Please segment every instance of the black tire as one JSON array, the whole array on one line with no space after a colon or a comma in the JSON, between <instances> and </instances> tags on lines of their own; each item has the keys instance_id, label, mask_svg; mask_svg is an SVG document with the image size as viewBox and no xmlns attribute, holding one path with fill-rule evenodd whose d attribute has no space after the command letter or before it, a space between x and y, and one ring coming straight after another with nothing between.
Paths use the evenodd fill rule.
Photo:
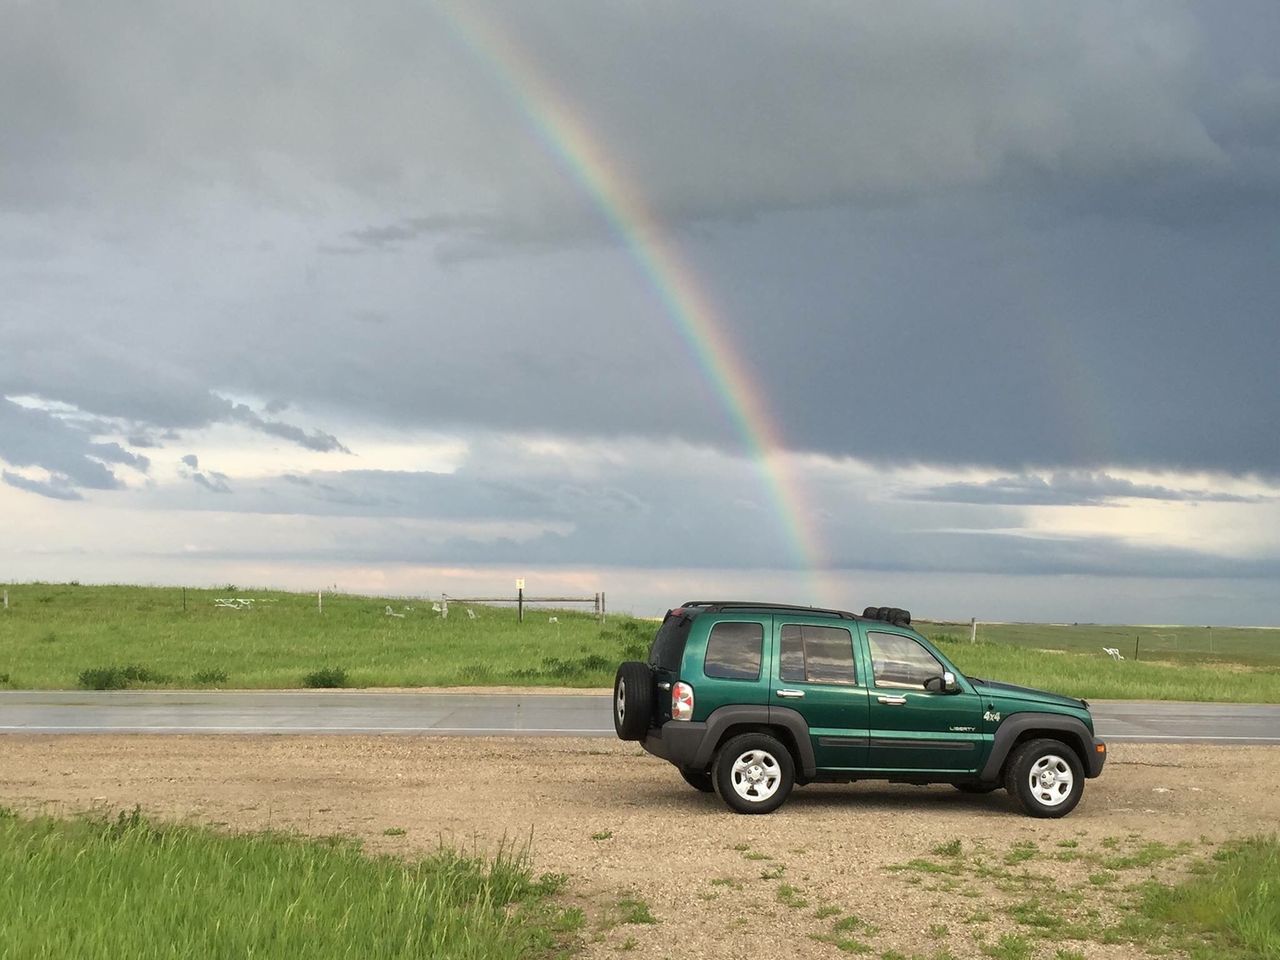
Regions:
<instances>
[{"instance_id":1,"label":"black tire","mask_svg":"<svg viewBox=\"0 0 1280 960\"><path fill-rule=\"evenodd\" d=\"M879 607L877 610L875 619L882 621L888 622L889 618L889 612L891 608L885 607Z\"/></svg>"},{"instance_id":2,"label":"black tire","mask_svg":"<svg viewBox=\"0 0 1280 960\"><path fill-rule=\"evenodd\" d=\"M637 741L642 739L649 728L654 706L654 683L651 671L647 664L636 661L627 661L620 665L615 677L613 704L613 715L616 735L623 740Z\"/></svg>"},{"instance_id":3,"label":"black tire","mask_svg":"<svg viewBox=\"0 0 1280 960\"><path fill-rule=\"evenodd\" d=\"M713 762L711 774L716 793L733 811L744 814L767 814L778 808L787 798L795 782L794 761L787 747L773 736L761 733L749 733L733 737L721 746Z\"/></svg>"},{"instance_id":4,"label":"black tire","mask_svg":"<svg viewBox=\"0 0 1280 960\"><path fill-rule=\"evenodd\" d=\"M1074 750L1062 741L1050 739L1036 739L1020 744L1008 759L1005 770L1005 786L1010 795L1015 797L1027 815L1039 818L1059 818L1065 816L1078 804L1083 792L1085 778L1082 763Z\"/></svg>"},{"instance_id":5,"label":"black tire","mask_svg":"<svg viewBox=\"0 0 1280 960\"><path fill-rule=\"evenodd\" d=\"M976 781L971 781L952 784L961 793L980 795L991 793L1001 788L1003 784L997 783L987 783Z\"/></svg>"},{"instance_id":6,"label":"black tire","mask_svg":"<svg viewBox=\"0 0 1280 960\"><path fill-rule=\"evenodd\" d=\"M679 767L679 771L684 781L697 790L704 793L714 793L714 788L711 772L703 770L697 770L686 767Z\"/></svg>"},{"instance_id":7,"label":"black tire","mask_svg":"<svg viewBox=\"0 0 1280 960\"><path fill-rule=\"evenodd\" d=\"M869 619L876 619L877 608L869 606L864 609L863 617Z\"/></svg>"},{"instance_id":8,"label":"black tire","mask_svg":"<svg viewBox=\"0 0 1280 960\"><path fill-rule=\"evenodd\" d=\"M890 611L891 621L894 625L901 626L909 626L911 622L911 617L909 612L900 608L894 608Z\"/></svg>"}]
</instances>

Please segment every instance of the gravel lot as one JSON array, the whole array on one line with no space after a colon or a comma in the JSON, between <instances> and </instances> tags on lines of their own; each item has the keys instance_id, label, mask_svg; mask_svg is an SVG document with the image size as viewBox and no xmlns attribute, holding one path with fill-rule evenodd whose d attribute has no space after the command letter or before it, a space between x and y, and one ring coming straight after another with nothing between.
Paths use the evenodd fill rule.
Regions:
<instances>
[{"instance_id":1,"label":"gravel lot","mask_svg":"<svg viewBox=\"0 0 1280 960\"><path fill-rule=\"evenodd\" d=\"M50 737L0 736L0 803L32 813L129 808L236 829L277 828L361 837L369 850L411 854L448 842L491 851L501 841L531 842L536 871L564 872L572 878L565 899L585 910L584 956L604 957L635 949L653 957L835 957L845 955L824 937L865 942L874 957L891 950L931 957L944 947L956 958L976 957L1003 934L1033 932L1006 914L1007 907L1039 895L1070 919L1095 926L1119 919L1126 885L1149 876L1171 879L1225 838L1272 832L1280 818L1280 748L1116 744L1102 779L1089 782L1082 805L1063 821L1036 821L1017 814L1003 791L975 798L942 786L925 788L871 783L800 788L779 812L762 818L733 815L715 798L688 789L672 768L630 745L608 740L381 737ZM1137 944L1068 943L1051 937L1036 941L1034 957L1051 960L1062 946L1092 958L1146 957ZM1099 859L1139 852L1150 841L1187 848L1155 864L1115 866L1116 880L1098 887ZM955 874L923 869L887 869L919 857L940 865L953 861L930 850L959 839L966 866ZM649 904L657 924L622 923L620 901L632 895ZM874 928L849 922L841 932L832 927L850 913Z\"/></svg>"}]
</instances>

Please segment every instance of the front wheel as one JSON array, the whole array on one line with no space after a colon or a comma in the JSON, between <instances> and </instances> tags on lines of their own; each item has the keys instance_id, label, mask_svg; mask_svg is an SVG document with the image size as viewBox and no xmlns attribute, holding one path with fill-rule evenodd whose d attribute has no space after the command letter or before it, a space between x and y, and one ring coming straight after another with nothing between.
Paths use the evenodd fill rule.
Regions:
<instances>
[{"instance_id":1,"label":"front wheel","mask_svg":"<svg viewBox=\"0 0 1280 960\"><path fill-rule=\"evenodd\" d=\"M794 784L794 761L788 749L777 739L767 734L750 733L733 737L720 748L713 763L711 775L715 791L732 810L745 814L765 814L777 809L786 799Z\"/></svg>"},{"instance_id":2,"label":"front wheel","mask_svg":"<svg viewBox=\"0 0 1280 960\"><path fill-rule=\"evenodd\" d=\"M1085 778L1082 765L1074 750L1061 741L1046 739L1036 739L1018 746L1006 766L1005 786L1010 795L1014 796L1028 815L1039 818L1058 818L1066 815L1077 805L1082 796Z\"/></svg>"}]
</instances>

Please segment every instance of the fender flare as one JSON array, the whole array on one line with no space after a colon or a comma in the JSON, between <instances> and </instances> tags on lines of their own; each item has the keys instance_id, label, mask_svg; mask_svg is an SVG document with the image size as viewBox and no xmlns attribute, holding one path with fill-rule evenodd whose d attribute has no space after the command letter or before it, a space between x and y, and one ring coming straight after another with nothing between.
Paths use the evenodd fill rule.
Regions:
<instances>
[{"instance_id":1,"label":"fender flare","mask_svg":"<svg viewBox=\"0 0 1280 960\"><path fill-rule=\"evenodd\" d=\"M706 720L706 732L695 759L694 766L701 770L710 765L716 747L728 729L741 725L784 728L790 733L796 748L799 771L805 779L812 779L816 774L817 766L807 723L799 713L791 709L756 705L723 706L712 712Z\"/></svg>"},{"instance_id":2,"label":"fender flare","mask_svg":"<svg viewBox=\"0 0 1280 960\"><path fill-rule=\"evenodd\" d=\"M1075 751L1088 777L1096 777L1100 771L1093 768L1093 752L1089 749L1094 741L1093 735L1082 721L1076 718L1058 714L1036 713L1019 713L1008 717L995 732L990 753L979 775L981 780L987 782L996 782L1006 759L1014 744L1021 735L1029 731L1043 730L1066 734L1065 740Z\"/></svg>"}]
</instances>

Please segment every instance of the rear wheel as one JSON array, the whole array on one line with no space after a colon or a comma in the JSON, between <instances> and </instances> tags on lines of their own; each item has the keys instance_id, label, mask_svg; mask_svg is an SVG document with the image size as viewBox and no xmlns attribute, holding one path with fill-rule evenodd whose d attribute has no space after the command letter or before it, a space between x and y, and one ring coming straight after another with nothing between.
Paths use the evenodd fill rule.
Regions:
<instances>
[{"instance_id":1,"label":"rear wheel","mask_svg":"<svg viewBox=\"0 0 1280 960\"><path fill-rule=\"evenodd\" d=\"M1015 797L1028 815L1039 818L1058 818L1066 815L1077 805L1082 795L1085 777L1082 765L1074 750L1061 741L1048 739L1037 739L1019 745L1009 760L1006 768L1005 785L1009 793Z\"/></svg>"},{"instance_id":2,"label":"rear wheel","mask_svg":"<svg viewBox=\"0 0 1280 960\"><path fill-rule=\"evenodd\" d=\"M999 789L1002 785L998 783L987 783L976 781L954 783L953 785L956 789L964 793L973 794L988 794Z\"/></svg>"},{"instance_id":3,"label":"rear wheel","mask_svg":"<svg viewBox=\"0 0 1280 960\"><path fill-rule=\"evenodd\" d=\"M652 674L647 664L636 661L628 661L620 665L615 677L613 704L613 716L616 735L623 740L641 740L648 730L654 707L654 686Z\"/></svg>"},{"instance_id":4,"label":"rear wheel","mask_svg":"<svg viewBox=\"0 0 1280 960\"><path fill-rule=\"evenodd\" d=\"M710 793L714 792L713 778L710 772L705 770L697 770L686 767L680 767L679 771L684 781L697 790L704 793Z\"/></svg>"},{"instance_id":5,"label":"rear wheel","mask_svg":"<svg viewBox=\"0 0 1280 960\"><path fill-rule=\"evenodd\" d=\"M713 763L711 775L716 792L731 809L743 814L765 814L777 809L786 799L794 784L794 762L787 748L775 738L767 734L750 733L733 737L720 748Z\"/></svg>"}]
</instances>

